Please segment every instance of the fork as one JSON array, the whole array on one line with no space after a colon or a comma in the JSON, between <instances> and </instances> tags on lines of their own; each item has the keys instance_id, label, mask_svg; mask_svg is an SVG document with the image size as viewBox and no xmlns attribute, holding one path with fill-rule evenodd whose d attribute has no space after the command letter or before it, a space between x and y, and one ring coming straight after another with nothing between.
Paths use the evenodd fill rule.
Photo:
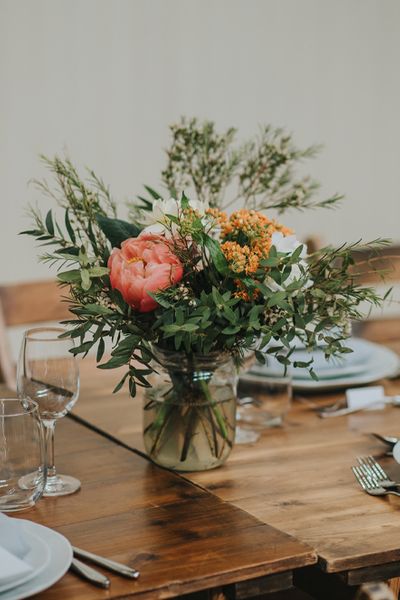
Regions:
<instances>
[{"instance_id":1,"label":"fork","mask_svg":"<svg viewBox=\"0 0 400 600\"><path fill-rule=\"evenodd\" d=\"M378 482L375 478L365 475L362 470L360 466L352 467L352 471L363 490L368 494L374 496L381 496L392 495L400 497L400 493L393 490L386 489L380 486Z\"/></svg>"},{"instance_id":2,"label":"fork","mask_svg":"<svg viewBox=\"0 0 400 600\"><path fill-rule=\"evenodd\" d=\"M365 475L377 480L377 483L382 487L395 487L400 486L400 483L397 482L391 479L390 478L381 466L373 457L371 455L364 457L356 457L361 469Z\"/></svg>"}]
</instances>

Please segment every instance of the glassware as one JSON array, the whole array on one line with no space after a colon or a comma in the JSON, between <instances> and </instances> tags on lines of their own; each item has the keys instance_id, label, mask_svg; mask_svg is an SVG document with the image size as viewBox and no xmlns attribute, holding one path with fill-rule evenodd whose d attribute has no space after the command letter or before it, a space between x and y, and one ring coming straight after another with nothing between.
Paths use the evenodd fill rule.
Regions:
<instances>
[{"instance_id":1,"label":"glassware","mask_svg":"<svg viewBox=\"0 0 400 600\"><path fill-rule=\"evenodd\" d=\"M69 338L60 338L60 334L65 333L64 329L53 327L47 328L43 327L31 329L25 332L21 348L17 373L17 388L18 394L22 400L30 399L37 402L41 419L45 429L45 433L47 465L47 480L43 496L58 496L70 494L80 489L80 481L74 477L57 474L54 462L54 436L56 421L67 414L73 407L79 395L79 375L78 362L70 351L73 347L73 341ZM31 486L33 479L41 475L39 471L23 478L21 485Z\"/></svg>"},{"instance_id":2,"label":"glassware","mask_svg":"<svg viewBox=\"0 0 400 600\"><path fill-rule=\"evenodd\" d=\"M212 469L222 464L230 454L233 445L235 434L237 373L230 355L213 354L189 356L183 353L166 351L153 347L153 353L159 362L155 366L158 372L151 377L152 387L146 390L144 401L144 444L149 455L157 464L179 471L196 471Z\"/></svg>"},{"instance_id":3,"label":"glassware","mask_svg":"<svg viewBox=\"0 0 400 600\"><path fill-rule=\"evenodd\" d=\"M277 370L266 375L256 382L252 382L244 380L239 380L239 393L242 397L238 407L238 411L237 418L239 422L256 429L256 431L271 427L283 426L284 419L291 406L292 392L292 386L291 375L282 371Z\"/></svg>"},{"instance_id":4,"label":"glassware","mask_svg":"<svg viewBox=\"0 0 400 600\"><path fill-rule=\"evenodd\" d=\"M8 512L22 510L32 507L42 495L44 489L46 476L43 427L39 417L38 404L30 400L25 400L23 405L19 399L10 399L0 399L0 511ZM37 471L40 475L33 480L30 486L21 487L20 480L33 470Z\"/></svg>"}]
</instances>

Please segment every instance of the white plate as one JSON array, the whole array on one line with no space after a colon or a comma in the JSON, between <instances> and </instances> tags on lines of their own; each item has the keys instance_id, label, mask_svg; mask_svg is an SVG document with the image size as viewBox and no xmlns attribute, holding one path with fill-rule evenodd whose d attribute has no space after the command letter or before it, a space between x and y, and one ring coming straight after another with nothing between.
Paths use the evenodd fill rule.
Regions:
<instances>
[{"instance_id":1,"label":"white plate","mask_svg":"<svg viewBox=\"0 0 400 600\"><path fill-rule=\"evenodd\" d=\"M49 563L50 559L50 550L48 546L41 538L27 530L22 524L22 528L24 531L24 539L30 547L29 552L21 559L32 568L32 571L2 585L0 585L0 593L22 584L28 581L42 572Z\"/></svg>"},{"instance_id":2,"label":"white plate","mask_svg":"<svg viewBox=\"0 0 400 600\"><path fill-rule=\"evenodd\" d=\"M400 357L394 352L386 347L374 344L375 348L365 365L364 372L356 374L339 376L331 379L322 379L318 381L301 379L297 379L295 375L293 378L293 388L299 390L317 390L332 389L342 387L351 387L371 383L380 379L393 376L400 370Z\"/></svg>"},{"instance_id":3,"label":"white plate","mask_svg":"<svg viewBox=\"0 0 400 600\"><path fill-rule=\"evenodd\" d=\"M46 589L55 583L63 576L70 566L72 559L72 549L71 545L67 539L59 533L41 525L25 520L21 520L25 531L40 539L49 548L50 559L46 567L43 571L24 583L6 591L1 594L1 600L22 600L40 592Z\"/></svg>"},{"instance_id":4,"label":"white plate","mask_svg":"<svg viewBox=\"0 0 400 600\"><path fill-rule=\"evenodd\" d=\"M362 371L350 372L344 369L340 375L340 369L335 366L335 370L332 369L329 377L328 372L324 373L324 377L317 381L310 378L304 378L304 371L298 374L294 371L292 379L293 388L296 390L312 391L355 386L371 383L379 379L395 375L400 370L400 357L393 351L383 346L362 340L357 340L357 353L364 348L369 351L363 354L364 358ZM253 373L250 371L240 376L240 379L246 382L262 385L264 379L270 375L274 375L264 367L263 376L260 371Z\"/></svg>"},{"instance_id":5,"label":"white plate","mask_svg":"<svg viewBox=\"0 0 400 600\"><path fill-rule=\"evenodd\" d=\"M357 338L349 338L345 343L346 347L350 348L353 352L342 354L337 357L331 357L328 361L325 357L323 347L317 347L313 352L309 352L303 347L297 347L291 357L291 361L308 362L313 359L312 365L315 373L319 379L338 377L351 376L361 373L365 370L365 365L369 360L376 349L376 344ZM267 365L254 364L250 370L250 375L270 376L282 371L282 367L275 358L269 356ZM292 370L294 379L310 379L307 369L301 369L297 368Z\"/></svg>"}]
</instances>

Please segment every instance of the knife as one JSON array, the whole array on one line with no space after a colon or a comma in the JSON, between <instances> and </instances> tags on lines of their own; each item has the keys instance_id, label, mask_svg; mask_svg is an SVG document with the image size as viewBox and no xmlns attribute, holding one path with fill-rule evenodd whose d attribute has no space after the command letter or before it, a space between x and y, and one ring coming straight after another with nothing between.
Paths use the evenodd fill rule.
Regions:
<instances>
[{"instance_id":1,"label":"knife","mask_svg":"<svg viewBox=\"0 0 400 600\"><path fill-rule=\"evenodd\" d=\"M102 588L107 589L110 587L110 582L109 578L77 559L73 557L71 564L70 569L79 575L83 578L89 581L93 584Z\"/></svg>"},{"instance_id":2,"label":"knife","mask_svg":"<svg viewBox=\"0 0 400 600\"><path fill-rule=\"evenodd\" d=\"M137 570L128 566L106 558L78 548L73 546L73 551L74 555L82 559L85 559L116 573L125 577L133 579L137 579L140 574Z\"/></svg>"}]
</instances>

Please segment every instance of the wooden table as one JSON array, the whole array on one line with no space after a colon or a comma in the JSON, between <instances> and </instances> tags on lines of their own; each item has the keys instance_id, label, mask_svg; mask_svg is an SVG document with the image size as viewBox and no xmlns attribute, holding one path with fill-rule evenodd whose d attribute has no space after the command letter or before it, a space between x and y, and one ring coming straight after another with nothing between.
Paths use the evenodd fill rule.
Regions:
<instances>
[{"instance_id":1,"label":"wooden table","mask_svg":"<svg viewBox=\"0 0 400 600\"><path fill-rule=\"evenodd\" d=\"M272 527L199 487L168 471L155 466L146 459L69 418L65 418L57 425L56 446L56 463L59 471L72 474L82 481L82 489L74 495L41 500L32 510L14 514L50 527L65 535L74 545L135 567L142 573L136 582L111 574L112 585L108 591L103 591L69 573L55 585L39 596L45 600L80 600L122 598L154 599L180 596L202 590L212 590L206 597L223 597L222 591L228 591L230 597L247 598L261 585L263 590L275 591L292 587L292 570L316 563L316 554L309 546Z\"/></svg>"},{"instance_id":2,"label":"wooden table","mask_svg":"<svg viewBox=\"0 0 400 600\"><path fill-rule=\"evenodd\" d=\"M385 499L372 498L363 493L356 483L350 469L357 455L382 453L383 447L367 434L372 431L390 434L400 434L400 410L395 408L366 412L330 420L320 420L308 403L333 402L342 393L308 397L308 401L295 403L284 428L265 431L259 441L252 445L236 446L228 461L222 468L202 473L185 474L185 478L258 519L282 530L314 548L318 555L318 571L315 571L313 584L308 586L317 595L320 582L330 587L320 598L346 598L343 583L354 585L377 578L386 579L400 576L400 506ZM119 379L114 371L96 380L85 375L85 369L91 369L88 363L83 368L83 394L75 412L82 418L133 448L142 449L141 430L141 403L139 399L133 400L123 393L111 398L108 390L112 389L111 379ZM367 323L363 332L366 337L383 342L400 351L400 322ZM383 382L388 394L400 393L400 379ZM394 476L400 479L400 468L387 458L385 465ZM335 585L342 590L339 597Z\"/></svg>"}]
</instances>

